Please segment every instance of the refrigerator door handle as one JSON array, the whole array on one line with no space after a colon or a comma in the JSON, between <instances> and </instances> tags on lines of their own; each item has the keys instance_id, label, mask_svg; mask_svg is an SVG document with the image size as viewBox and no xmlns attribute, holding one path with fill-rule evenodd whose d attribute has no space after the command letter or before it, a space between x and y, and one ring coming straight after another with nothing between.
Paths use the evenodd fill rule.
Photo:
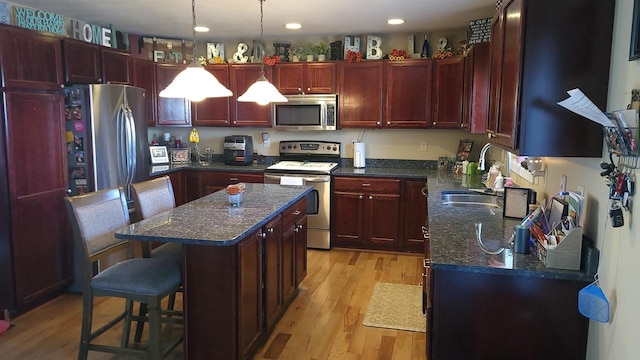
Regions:
<instances>
[{"instance_id":1,"label":"refrigerator door handle","mask_svg":"<svg viewBox=\"0 0 640 360\"><path fill-rule=\"evenodd\" d=\"M137 166L137 152L136 135L136 131L135 120L133 115L133 111L127 106L126 112L128 120L129 127L128 128L128 151L129 155L128 159L129 167L129 175L128 184L132 183L134 179Z\"/></svg>"},{"instance_id":2,"label":"refrigerator door handle","mask_svg":"<svg viewBox=\"0 0 640 360\"><path fill-rule=\"evenodd\" d=\"M118 172L119 182L122 184L127 184L128 175L127 152L127 128L127 124L126 111L123 105L119 109L117 116L117 130L116 128L117 135L116 144L117 150ZM126 190L128 195L128 186Z\"/></svg>"}]
</instances>

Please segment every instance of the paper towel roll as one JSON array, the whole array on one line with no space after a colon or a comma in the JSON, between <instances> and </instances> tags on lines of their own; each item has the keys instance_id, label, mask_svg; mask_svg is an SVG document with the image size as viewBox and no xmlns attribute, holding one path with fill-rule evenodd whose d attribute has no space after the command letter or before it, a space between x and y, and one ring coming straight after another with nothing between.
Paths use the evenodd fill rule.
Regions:
<instances>
[{"instance_id":1,"label":"paper towel roll","mask_svg":"<svg viewBox=\"0 0 640 360\"><path fill-rule=\"evenodd\" d=\"M354 154L353 156L354 168L364 168L365 166L365 143L361 142L355 142L353 143L354 147Z\"/></svg>"}]
</instances>

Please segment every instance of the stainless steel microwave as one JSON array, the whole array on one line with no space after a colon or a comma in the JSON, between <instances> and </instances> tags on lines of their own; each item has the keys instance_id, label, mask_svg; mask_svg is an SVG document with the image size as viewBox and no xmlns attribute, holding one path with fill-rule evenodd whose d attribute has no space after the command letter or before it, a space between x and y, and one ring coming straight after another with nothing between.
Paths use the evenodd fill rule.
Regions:
<instances>
[{"instance_id":1,"label":"stainless steel microwave","mask_svg":"<svg viewBox=\"0 0 640 360\"><path fill-rule=\"evenodd\" d=\"M322 130L327 131L332 130L336 130L337 124L337 95L333 94L308 94L304 95L287 95L288 102L284 103L272 103L272 110L273 128L280 130Z\"/></svg>"}]
</instances>

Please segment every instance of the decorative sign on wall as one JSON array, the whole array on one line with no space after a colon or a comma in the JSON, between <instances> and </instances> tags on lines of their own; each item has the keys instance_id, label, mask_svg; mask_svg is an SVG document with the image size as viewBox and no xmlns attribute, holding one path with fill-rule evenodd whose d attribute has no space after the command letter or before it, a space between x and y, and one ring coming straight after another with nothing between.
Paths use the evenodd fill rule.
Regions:
<instances>
[{"instance_id":1,"label":"decorative sign on wall","mask_svg":"<svg viewBox=\"0 0 640 360\"><path fill-rule=\"evenodd\" d=\"M179 39L166 39L154 37L143 37L143 51L149 53L148 58L156 62L163 63L186 63L190 62L194 55L193 52L193 42Z\"/></svg>"},{"instance_id":2,"label":"decorative sign on wall","mask_svg":"<svg viewBox=\"0 0 640 360\"><path fill-rule=\"evenodd\" d=\"M485 42L490 42L491 30L491 24L492 18L485 18L483 19L479 19L473 20L469 22L469 32L468 39L469 37L468 45Z\"/></svg>"},{"instance_id":3,"label":"decorative sign on wall","mask_svg":"<svg viewBox=\"0 0 640 360\"><path fill-rule=\"evenodd\" d=\"M378 36L367 36L367 49L366 58L369 59L381 59L382 57L382 52L380 48L381 47L382 39Z\"/></svg>"},{"instance_id":4,"label":"decorative sign on wall","mask_svg":"<svg viewBox=\"0 0 640 360\"><path fill-rule=\"evenodd\" d=\"M15 26L42 32L47 32L66 35L66 29L63 15L58 14L41 10L14 6L14 10Z\"/></svg>"},{"instance_id":5,"label":"decorative sign on wall","mask_svg":"<svg viewBox=\"0 0 640 360\"><path fill-rule=\"evenodd\" d=\"M348 36L345 37L344 54L346 54L349 50L356 53L360 51L360 38L358 37L354 37L353 40L353 45L352 42L352 38Z\"/></svg>"},{"instance_id":6,"label":"decorative sign on wall","mask_svg":"<svg viewBox=\"0 0 640 360\"><path fill-rule=\"evenodd\" d=\"M237 51L233 56L233 62L236 63L247 63L248 61L248 56L244 55L248 52L248 48L249 49L247 44L243 42L240 42L237 47Z\"/></svg>"},{"instance_id":7,"label":"decorative sign on wall","mask_svg":"<svg viewBox=\"0 0 640 360\"><path fill-rule=\"evenodd\" d=\"M83 41L108 47L112 47L112 32L111 28L90 24L77 20L71 19L71 37L75 39L83 40Z\"/></svg>"}]
</instances>

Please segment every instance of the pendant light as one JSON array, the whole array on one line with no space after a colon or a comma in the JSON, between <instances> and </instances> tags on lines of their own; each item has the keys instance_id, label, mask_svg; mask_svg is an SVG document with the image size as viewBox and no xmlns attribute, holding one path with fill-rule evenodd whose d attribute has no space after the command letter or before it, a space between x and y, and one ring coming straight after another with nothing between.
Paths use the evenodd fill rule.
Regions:
<instances>
[{"instance_id":1,"label":"pendant light","mask_svg":"<svg viewBox=\"0 0 640 360\"><path fill-rule=\"evenodd\" d=\"M255 102L260 105L266 105L273 102L287 102L288 100L277 90L275 86L270 83L265 76L264 71L264 61L261 61L261 70L260 75L256 82L250 86L242 96L238 97L237 101L244 102ZM262 44L264 44L263 37L263 3L265 0L260 0L260 40Z\"/></svg>"},{"instance_id":2,"label":"pendant light","mask_svg":"<svg viewBox=\"0 0 640 360\"><path fill-rule=\"evenodd\" d=\"M196 25L195 4L195 0L192 0L192 18L193 22L192 27L194 52L193 50L193 59L186 69L179 73L167 87L159 93L159 97L172 98L185 98L195 102L211 97L228 97L232 95L232 92L219 82L215 76L206 70L197 60Z\"/></svg>"}]
</instances>

